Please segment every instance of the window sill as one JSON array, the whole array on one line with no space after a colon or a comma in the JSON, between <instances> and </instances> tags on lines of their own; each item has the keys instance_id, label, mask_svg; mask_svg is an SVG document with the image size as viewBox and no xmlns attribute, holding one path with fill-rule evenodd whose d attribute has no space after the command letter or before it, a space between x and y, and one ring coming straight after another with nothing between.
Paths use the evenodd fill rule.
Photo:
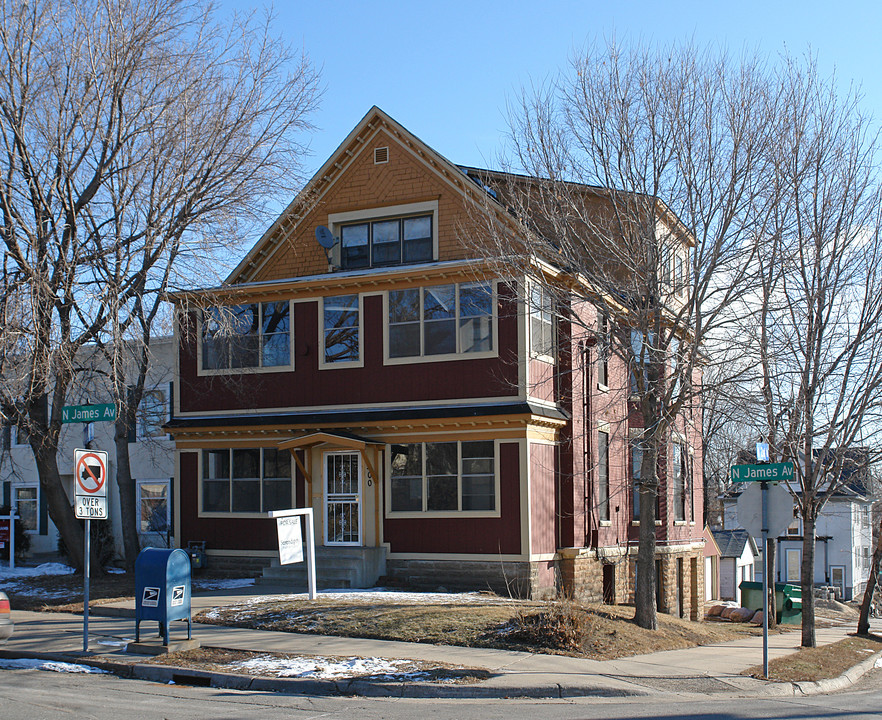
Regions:
<instances>
[{"instance_id":1,"label":"window sill","mask_svg":"<svg viewBox=\"0 0 882 720\"><path fill-rule=\"evenodd\" d=\"M271 373L292 372L295 370L293 363L287 365L260 367L227 368L219 369L204 369L200 367L197 372L197 376L218 376L251 375Z\"/></svg>"},{"instance_id":2,"label":"window sill","mask_svg":"<svg viewBox=\"0 0 882 720\"><path fill-rule=\"evenodd\" d=\"M612 522L608 520L603 520L599 521L599 526L602 527L610 527L612 526Z\"/></svg>"},{"instance_id":3,"label":"window sill","mask_svg":"<svg viewBox=\"0 0 882 720\"><path fill-rule=\"evenodd\" d=\"M478 359L494 358L498 356L498 352L495 350L469 353L452 353L433 355L412 356L404 357L384 357L384 365L402 365L423 364L435 362L460 361Z\"/></svg>"},{"instance_id":4,"label":"window sill","mask_svg":"<svg viewBox=\"0 0 882 720\"><path fill-rule=\"evenodd\" d=\"M687 521L683 520L675 520L672 524L676 527L684 527L687 525Z\"/></svg>"},{"instance_id":5,"label":"window sill","mask_svg":"<svg viewBox=\"0 0 882 720\"><path fill-rule=\"evenodd\" d=\"M609 391L609 386L599 383L598 383L596 387L597 390L604 393L608 393Z\"/></svg>"},{"instance_id":6,"label":"window sill","mask_svg":"<svg viewBox=\"0 0 882 720\"><path fill-rule=\"evenodd\" d=\"M413 511L409 512L403 511L390 511L385 514L385 518L390 520L401 519L419 519L423 518L440 519L475 518L499 518L502 514L497 510L495 511L437 511L429 512Z\"/></svg>"},{"instance_id":7,"label":"window sill","mask_svg":"<svg viewBox=\"0 0 882 720\"><path fill-rule=\"evenodd\" d=\"M530 351L529 355L531 359L546 363L547 364L554 365L558 364L556 358L548 355L543 354Z\"/></svg>"}]
</instances>

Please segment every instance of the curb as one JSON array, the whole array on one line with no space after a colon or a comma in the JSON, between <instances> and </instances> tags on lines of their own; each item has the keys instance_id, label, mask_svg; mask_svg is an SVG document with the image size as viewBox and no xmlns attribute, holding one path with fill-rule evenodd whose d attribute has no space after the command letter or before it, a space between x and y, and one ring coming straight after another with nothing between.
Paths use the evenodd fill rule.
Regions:
<instances>
[{"instance_id":1,"label":"curb","mask_svg":"<svg viewBox=\"0 0 882 720\"><path fill-rule=\"evenodd\" d=\"M644 688L622 689L577 685L515 685L500 687L472 684L367 681L362 679L328 680L305 678L276 678L210 671L169 665L160 665L99 659L77 653L16 651L0 648L0 658L22 658L81 664L103 670L122 678L150 681L165 684L169 683L256 692L277 692L296 695L383 698L491 699L522 698L542 699L647 697L662 694L694 694L705 697L703 693L679 693L676 689L662 690ZM882 653L878 652L857 664L838 677L825 680L767 684L752 692L734 692L738 696L765 696L769 697L804 696L833 692L847 688L872 669ZM633 682L636 678L615 675L617 680Z\"/></svg>"}]
</instances>

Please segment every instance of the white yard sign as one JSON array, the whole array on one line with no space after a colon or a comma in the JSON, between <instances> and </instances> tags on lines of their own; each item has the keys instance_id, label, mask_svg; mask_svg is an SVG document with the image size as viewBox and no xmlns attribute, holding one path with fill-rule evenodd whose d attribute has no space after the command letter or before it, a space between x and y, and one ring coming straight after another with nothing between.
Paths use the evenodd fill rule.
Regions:
<instances>
[{"instance_id":1,"label":"white yard sign","mask_svg":"<svg viewBox=\"0 0 882 720\"><path fill-rule=\"evenodd\" d=\"M277 525L279 548L280 564L284 565L289 564L303 562L304 558L301 530L301 520L299 516L277 517Z\"/></svg>"}]
</instances>

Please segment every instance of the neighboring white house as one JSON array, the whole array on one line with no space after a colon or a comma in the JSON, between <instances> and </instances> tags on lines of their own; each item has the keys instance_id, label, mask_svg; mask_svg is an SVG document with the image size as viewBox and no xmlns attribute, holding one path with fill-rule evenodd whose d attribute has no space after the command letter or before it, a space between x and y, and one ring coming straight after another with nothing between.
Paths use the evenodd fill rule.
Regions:
<instances>
[{"instance_id":1,"label":"neighboring white house","mask_svg":"<svg viewBox=\"0 0 882 720\"><path fill-rule=\"evenodd\" d=\"M834 493L822 509L816 525L814 582L816 586L834 586L839 599L849 600L861 594L868 578L872 549L871 509L873 502L863 484L856 482L844 486L841 491ZM799 583L803 548L802 522L794 509L794 521L777 540L775 582ZM739 528L736 506L740 488L736 487L723 497L723 516L724 528ZM762 578L762 562L758 561L756 572L758 579Z\"/></svg>"},{"instance_id":2,"label":"neighboring white house","mask_svg":"<svg viewBox=\"0 0 882 720\"><path fill-rule=\"evenodd\" d=\"M171 514L172 485L174 474L174 444L161 428L169 418L174 347L172 338L159 338L151 344L152 365L146 381L144 396L136 414L136 426L130 436L129 451L132 476L136 482L136 502L142 546L173 546ZM4 426L0 459L0 487L3 506L15 503L30 538L30 555L56 552L58 543L58 533L47 512L47 506L41 492L34 456L25 436L15 427ZM116 456L114 440L114 422L97 422L87 426L78 422L63 425L57 462L64 489L72 502L74 449L86 447L108 451L108 521L112 528L117 555L122 556L122 540L118 490L116 483ZM100 384L95 383L89 393L67 398L66 405L103 404L112 399L99 389Z\"/></svg>"},{"instance_id":3,"label":"neighboring white house","mask_svg":"<svg viewBox=\"0 0 882 720\"><path fill-rule=\"evenodd\" d=\"M723 600L732 600L741 605L741 590L740 585L742 581L753 581L755 561L759 556L756 544L745 529L739 530L712 530L713 537L720 551L719 570L719 597Z\"/></svg>"}]
</instances>

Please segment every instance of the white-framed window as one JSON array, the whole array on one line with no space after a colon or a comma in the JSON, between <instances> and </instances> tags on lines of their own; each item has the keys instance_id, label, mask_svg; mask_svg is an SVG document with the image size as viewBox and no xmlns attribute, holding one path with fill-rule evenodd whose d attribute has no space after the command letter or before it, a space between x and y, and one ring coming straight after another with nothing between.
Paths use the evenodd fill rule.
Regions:
<instances>
[{"instance_id":1,"label":"white-framed window","mask_svg":"<svg viewBox=\"0 0 882 720\"><path fill-rule=\"evenodd\" d=\"M495 442L491 440L391 444L389 455L389 489L386 500L391 514L461 514L484 515L498 513L498 480Z\"/></svg>"},{"instance_id":2,"label":"white-framed window","mask_svg":"<svg viewBox=\"0 0 882 720\"><path fill-rule=\"evenodd\" d=\"M539 284L531 284L529 291L530 343L531 356L538 357L554 362L556 357L556 341L554 307L553 298L547 289Z\"/></svg>"},{"instance_id":3,"label":"white-framed window","mask_svg":"<svg viewBox=\"0 0 882 720\"><path fill-rule=\"evenodd\" d=\"M200 495L201 514L258 514L273 510L290 508L292 501L292 486L291 455L289 451L272 448L232 448L228 449L203 449L201 457L202 465Z\"/></svg>"},{"instance_id":4,"label":"white-framed window","mask_svg":"<svg viewBox=\"0 0 882 720\"><path fill-rule=\"evenodd\" d=\"M432 213L406 217L392 217L341 225L340 227L341 265L344 270L374 267L383 267L433 261L434 237L433 225L434 219Z\"/></svg>"},{"instance_id":5,"label":"white-framed window","mask_svg":"<svg viewBox=\"0 0 882 720\"><path fill-rule=\"evenodd\" d=\"M160 437L166 435L162 428L168 418L168 408L166 394L162 389L156 388L144 391L136 413L137 433L137 439L144 439Z\"/></svg>"},{"instance_id":6,"label":"white-framed window","mask_svg":"<svg viewBox=\"0 0 882 720\"><path fill-rule=\"evenodd\" d=\"M170 515L169 494L170 484L169 480L160 479L156 480L137 480L138 533L160 533L165 534L169 533L171 519Z\"/></svg>"},{"instance_id":7,"label":"white-framed window","mask_svg":"<svg viewBox=\"0 0 882 720\"><path fill-rule=\"evenodd\" d=\"M361 348L362 326L361 295L356 294L323 297L321 312L322 318L322 366L356 366L362 364L362 352Z\"/></svg>"},{"instance_id":8,"label":"white-framed window","mask_svg":"<svg viewBox=\"0 0 882 720\"><path fill-rule=\"evenodd\" d=\"M674 516L674 521L686 521L686 456L683 445L679 442L673 442L671 448L672 448L671 459L671 483L673 494Z\"/></svg>"},{"instance_id":9,"label":"white-framed window","mask_svg":"<svg viewBox=\"0 0 882 720\"><path fill-rule=\"evenodd\" d=\"M389 360L430 357L435 360L445 356L484 354L494 352L494 293L492 284L481 282L472 283L452 284L388 291L386 298L386 355Z\"/></svg>"},{"instance_id":10,"label":"white-framed window","mask_svg":"<svg viewBox=\"0 0 882 720\"><path fill-rule=\"evenodd\" d=\"M597 435L598 469L597 475L598 479L598 514L600 522L606 522L610 521L610 486L609 463L609 432L605 430L599 430Z\"/></svg>"},{"instance_id":11,"label":"white-framed window","mask_svg":"<svg viewBox=\"0 0 882 720\"><path fill-rule=\"evenodd\" d=\"M203 313L201 339L201 370L207 372L240 369L283 368L292 366L291 340L290 301L285 301L254 303L212 308Z\"/></svg>"},{"instance_id":12,"label":"white-framed window","mask_svg":"<svg viewBox=\"0 0 882 720\"><path fill-rule=\"evenodd\" d=\"M23 527L27 532L36 533L39 531L39 484L28 484L26 485L14 484L12 490L16 508Z\"/></svg>"}]
</instances>

